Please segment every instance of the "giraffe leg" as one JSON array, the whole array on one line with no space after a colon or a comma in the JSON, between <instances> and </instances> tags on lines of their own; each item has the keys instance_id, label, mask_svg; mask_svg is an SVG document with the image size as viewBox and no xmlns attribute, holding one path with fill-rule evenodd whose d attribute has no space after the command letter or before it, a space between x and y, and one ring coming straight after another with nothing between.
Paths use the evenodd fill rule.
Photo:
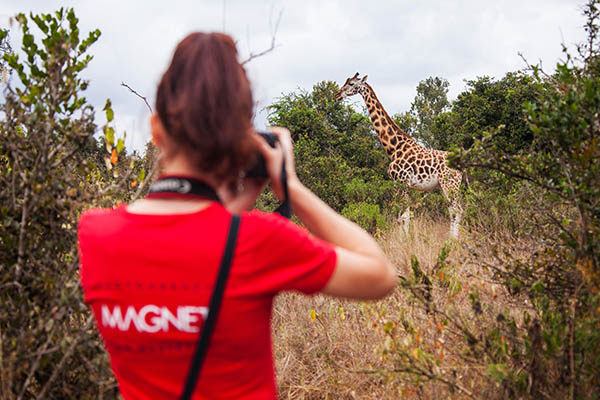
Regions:
<instances>
[{"instance_id":1,"label":"giraffe leg","mask_svg":"<svg viewBox=\"0 0 600 400\"><path fill-rule=\"evenodd\" d=\"M463 209L459 197L459 189L462 178L462 172L448 168L448 173L443 175L442 179L440 179L440 185L442 192L449 203L449 212L451 220L450 233L450 237L454 239L459 237L460 223L462 219Z\"/></svg>"},{"instance_id":2,"label":"giraffe leg","mask_svg":"<svg viewBox=\"0 0 600 400\"><path fill-rule=\"evenodd\" d=\"M406 204L404 211L401 210L399 214L399 220L403 228L404 234L408 235L409 232L411 215L410 209L410 205L408 193L406 190L402 190L400 195L402 198L404 204Z\"/></svg>"},{"instance_id":3,"label":"giraffe leg","mask_svg":"<svg viewBox=\"0 0 600 400\"><path fill-rule=\"evenodd\" d=\"M407 207L405 211L401 214L399 218L403 228L404 233L408 236L410 226L410 222L411 216L410 207Z\"/></svg>"},{"instance_id":4,"label":"giraffe leg","mask_svg":"<svg viewBox=\"0 0 600 400\"><path fill-rule=\"evenodd\" d=\"M452 202L450 206L449 205L449 210L451 217L450 238L457 239L459 235L459 230L463 212L462 206L459 201L456 195Z\"/></svg>"},{"instance_id":5,"label":"giraffe leg","mask_svg":"<svg viewBox=\"0 0 600 400\"><path fill-rule=\"evenodd\" d=\"M399 220L402 225L403 229L405 235L408 235L409 231L411 215L410 210L410 199L408 193L408 188L404 180L400 175L398 163L394 160L388 167L388 174L394 183L396 199L401 198L403 204L402 204L405 208L400 210L398 217Z\"/></svg>"}]
</instances>

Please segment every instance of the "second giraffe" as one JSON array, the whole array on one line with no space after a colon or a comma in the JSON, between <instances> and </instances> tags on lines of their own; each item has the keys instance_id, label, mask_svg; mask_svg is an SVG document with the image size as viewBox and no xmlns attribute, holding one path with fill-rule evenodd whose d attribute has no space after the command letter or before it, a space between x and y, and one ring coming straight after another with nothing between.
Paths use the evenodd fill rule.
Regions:
<instances>
[{"instance_id":1,"label":"second giraffe","mask_svg":"<svg viewBox=\"0 0 600 400\"><path fill-rule=\"evenodd\" d=\"M358 72L352 77L347 79L345 83L335 95L335 99L339 100L360 93L366 104L372 122L379 139L391 160L388 170L388 173L392 180L402 182L410 189L422 191L429 191L439 187L448 202L451 219L450 236L457 239L463 210L459 200L459 190L462 179L461 171L447 167L447 158L448 152L444 151L426 148L422 146L413 138L404 132L391 118L381 104L371 86L366 82L367 76L360 78ZM405 233L408 229L410 217L410 205L400 218L404 221ZM407 194L403 193L406 201Z\"/></svg>"}]
</instances>

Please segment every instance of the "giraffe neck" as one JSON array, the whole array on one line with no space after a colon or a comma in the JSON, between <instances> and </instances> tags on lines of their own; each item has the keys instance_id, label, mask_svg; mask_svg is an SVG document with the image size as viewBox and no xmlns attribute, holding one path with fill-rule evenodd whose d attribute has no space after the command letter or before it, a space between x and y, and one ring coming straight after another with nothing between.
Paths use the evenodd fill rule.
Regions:
<instances>
[{"instance_id":1,"label":"giraffe neck","mask_svg":"<svg viewBox=\"0 0 600 400\"><path fill-rule=\"evenodd\" d=\"M395 123L381 104L372 88L369 84L365 83L359 90L359 92L363 98L366 105L375 130L382 144L388 155L392 160L396 158L399 152L411 145L417 144L415 140L407 134Z\"/></svg>"}]
</instances>

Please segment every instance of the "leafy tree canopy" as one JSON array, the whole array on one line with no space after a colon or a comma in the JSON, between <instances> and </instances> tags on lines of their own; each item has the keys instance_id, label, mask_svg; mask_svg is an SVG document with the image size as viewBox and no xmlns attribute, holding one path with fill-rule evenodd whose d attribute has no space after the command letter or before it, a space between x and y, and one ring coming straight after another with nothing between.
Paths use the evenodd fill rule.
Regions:
<instances>
[{"instance_id":1,"label":"leafy tree canopy","mask_svg":"<svg viewBox=\"0 0 600 400\"><path fill-rule=\"evenodd\" d=\"M359 204L372 204L383 209L385 203L393 198L393 185L387 177L387 158L374 131L368 118L334 99L334 95L339 88L335 83L323 81L315 85L311 92L302 91L285 95L269 107L270 114L269 122L274 125L286 126L291 132L295 145L295 155L298 175L303 182L330 205L340 212L347 208L359 207L374 218L380 211L375 212L373 207ZM356 216L361 213L355 209L351 212Z\"/></svg>"}]
</instances>

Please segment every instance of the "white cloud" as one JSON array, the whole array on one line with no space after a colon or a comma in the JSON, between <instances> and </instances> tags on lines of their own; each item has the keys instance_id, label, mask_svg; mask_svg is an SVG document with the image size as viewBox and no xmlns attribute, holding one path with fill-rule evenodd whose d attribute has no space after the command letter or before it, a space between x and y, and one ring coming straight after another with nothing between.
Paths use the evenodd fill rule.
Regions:
<instances>
[{"instance_id":1,"label":"white cloud","mask_svg":"<svg viewBox=\"0 0 600 400\"><path fill-rule=\"evenodd\" d=\"M441 2L437 0L364 2L364 0L306 1L279 0L257 1L228 0L178 1L167 3L160 1L28 1L33 12L47 12L60 7L74 7L83 33L98 27L102 32L101 40L90 49L95 58L86 74L92 82L86 96L99 109L108 96L113 102L117 127L128 132L127 145L141 150L148 139L148 112L142 101L120 86L122 80L146 96L153 103L155 87L178 41L191 31L225 30L236 39L242 60L251 52L261 51L270 45L270 36L279 10L284 9L277 37L278 47L266 56L254 60L247 66L260 107L270 104L280 95L301 88L308 90L320 80L333 80L341 83L356 72L367 74L380 99L391 114L408 110L418 82L430 76L441 76L451 81L450 96L454 97L464 89L464 80L486 75L498 78L525 65L516 53L521 52L532 62L542 59L546 68L551 69L561 55L561 40L570 45L583 39L583 17L577 3L570 0L506 0L499 2L472 0ZM4 0L0 6L0 26L5 25L2 19L21 11L28 11L19 0ZM265 123L264 111L257 117L257 124ZM356 100L357 108L362 109L362 103Z\"/></svg>"}]
</instances>

